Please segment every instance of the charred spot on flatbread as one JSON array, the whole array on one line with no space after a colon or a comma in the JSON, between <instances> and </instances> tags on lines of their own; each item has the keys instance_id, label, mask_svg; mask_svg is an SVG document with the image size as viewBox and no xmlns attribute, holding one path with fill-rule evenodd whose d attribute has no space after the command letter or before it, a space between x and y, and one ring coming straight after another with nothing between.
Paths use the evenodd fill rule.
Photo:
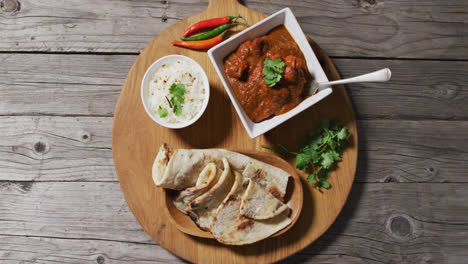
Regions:
<instances>
[{"instance_id":1,"label":"charred spot on flatbread","mask_svg":"<svg viewBox=\"0 0 468 264\"><path fill-rule=\"evenodd\" d=\"M232 196L229 196L225 202L228 202L237 200L237 197L230 195Z\"/></svg>"},{"instance_id":2,"label":"charred spot on flatbread","mask_svg":"<svg viewBox=\"0 0 468 264\"><path fill-rule=\"evenodd\" d=\"M253 179L257 180L257 181L265 178L265 174L263 170L259 169L257 169L254 174L254 175Z\"/></svg>"},{"instance_id":3,"label":"charred spot on flatbread","mask_svg":"<svg viewBox=\"0 0 468 264\"><path fill-rule=\"evenodd\" d=\"M252 227L255 222L255 221L244 217L245 221L243 221L237 226L237 230L239 231L243 231Z\"/></svg>"},{"instance_id":4,"label":"charred spot on flatbread","mask_svg":"<svg viewBox=\"0 0 468 264\"><path fill-rule=\"evenodd\" d=\"M283 199L282 194L275 185L272 185L268 190L270 193L278 199L281 200Z\"/></svg>"},{"instance_id":5,"label":"charred spot on flatbread","mask_svg":"<svg viewBox=\"0 0 468 264\"><path fill-rule=\"evenodd\" d=\"M197 217L191 212L190 211L186 212L186 213L195 224L197 224L198 227L197 221Z\"/></svg>"},{"instance_id":6,"label":"charred spot on flatbread","mask_svg":"<svg viewBox=\"0 0 468 264\"><path fill-rule=\"evenodd\" d=\"M162 147L165 151L164 152L164 157L161 161L162 164L166 165L168 164L171 157L173 153L171 149L170 149L166 143L165 142L162 146Z\"/></svg>"}]
</instances>

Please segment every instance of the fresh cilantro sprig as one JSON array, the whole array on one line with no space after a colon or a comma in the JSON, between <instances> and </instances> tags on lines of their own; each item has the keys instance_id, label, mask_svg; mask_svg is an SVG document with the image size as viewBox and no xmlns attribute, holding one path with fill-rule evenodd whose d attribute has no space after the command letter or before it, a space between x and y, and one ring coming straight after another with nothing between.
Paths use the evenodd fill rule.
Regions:
<instances>
[{"instance_id":1,"label":"fresh cilantro sprig","mask_svg":"<svg viewBox=\"0 0 468 264\"><path fill-rule=\"evenodd\" d=\"M157 110L158 113L161 118L163 118L167 117L168 113L168 110L165 108L161 108Z\"/></svg>"},{"instance_id":2,"label":"fresh cilantro sprig","mask_svg":"<svg viewBox=\"0 0 468 264\"><path fill-rule=\"evenodd\" d=\"M319 123L319 127L314 130L310 130L305 136L300 139L299 144L299 151L297 152L290 151L282 145L278 145L273 147L262 145L262 147L266 148L285 156L289 155L293 155L296 157L295 162L298 169L311 172L307 179L310 184L315 183L315 188L320 191L322 188L329 189L332 185L327 181L330 176L330 171L335 163L341 160L341 155L345 149L349 146L348 138L349 132L347 128L340 125L339 121L335 119L333 120L324 119Z\"/></svg>"},{"instance_id":3,"label":"fresh cilantro sprig","mask_svg":"<svg viewBox=\"0 0 468 264\"><path fill-rule=\"evenodd\" d=\"M173 83L170 88L169 91L172 96L173 97L169 100L167 96L165 97L168 101L169 105L173 110L176 116L180 116L182 113L182 106L185 102L184 98L185 90L185 86L186 85L178 83L180 84ZM160 117L163 118L167 117L169 111L165 108L159 108L157 111Z\"/></svg>"},{"instance_id":4,"label":"fresh cilantro sprig","mask_svg":"<svg viewBox=\"0 0 468 264\"><path fill-rule=\"evenodd\" d=\"M169 91L173 96L170 100L171 103L173 107L173 111L176 116L180 116L182 113L182 106L185 102L184 97L183 97L185 93L185 86L186 85L178 83L180 84L173 83L170 88Z\"/></svg>"},{"instance_id":5,"label":"fresh cilantro sprig","mask_svg":"<svg viewBox=\"0 0 468 264\"><path fill-rule=\"evenodd\" d=\"M264 61L264 66L262 72L264 74L265 78L265 83L270 87L272 87L281 80L283 72L282 69L285 65L285 63L279 58L272 60L270 60L267 56Z\"/></svg>"}]
</instances>

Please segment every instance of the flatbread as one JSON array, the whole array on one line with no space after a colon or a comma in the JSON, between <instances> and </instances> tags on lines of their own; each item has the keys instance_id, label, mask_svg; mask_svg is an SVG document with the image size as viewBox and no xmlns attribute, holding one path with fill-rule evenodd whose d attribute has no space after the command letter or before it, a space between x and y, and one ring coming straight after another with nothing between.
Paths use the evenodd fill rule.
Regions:
<instances>
[{"instance_id":1,"label":"flatbread","mask_svg":"<svg viewBox=\"0 0 468 264\"><path fill-rule=\"evenodd\" d=\"M266 164L253 159L249 161L242 174L246 178L251 178L266 190L279 200L284 201L284 198L288 181L288 177L283 177L285 176L278 177L280 172L276 171L280 169L270 165L266 166L264 165ZM276 169L275 171L268 166L270 166Z\"/></svg>"},{"instance_id":2,"label":"flatbread","mask_svg":"<svg viewBox=\"0 0 468 264\"><path fill-rule=\"evenodd\" d=\"M292 221L288 218L289 208L281 202L285 197L289 174L278 168L238 153L220 149L194 150L177 149L173 151L164 143L160 149L153 165L152 174L155 185L176 190L182 190L174 202L177 208L188 214L191 218L202 230L210 231L219 242L231 245L241 245L250 244L269 237L289 225Z\"/></svg>"},{"instance_id":3,"label":"flatbread","mask_svg":"<svg viewBox=\"0 0 468 264\"><path fill-rule=\"evenodd\" d=\"M247 180L242 184L238 184L235 191L230 191L230 193L219 207L215 214L210 230L216 240L224 244L231 245L244 245L254 243L264 239L276 233L292 223L286 211L275 217L267 220L254 220L241 215L240 213L241 197L245 193L247 186Z\"/></svg>"},{"instance_id":4,"label":"flatbread","mask_svg":"<svg viewBox=\"0 0 468 264\"><path fill-rule=\"evenodd\" d=\"M264 220L272 218L277 216L285 211L289 212L289 207L278 199L268 192L251 178L248 181L248 186L241 198L240 210L240 214L249 218L257 220Z\"/></svg>"},{"instance_id":5,"label":"flatbread","mask_svg":"<svg viewBox=\"0 0 468 264\"><path fill-rule=\"evenodd\" d=\"M208 190L208 189L216 183L217 175L221 174L219 169L216 167L215 163L208 163L202 171L199 176L197 180L196 186L188 188L180 192L178 196L174 200L174 205L181 211L185 213L188 211L190 202L197 197Z\"/></svg>"},{"instance_id":6,"label":"flatbread","mask_svg":"<svg viewBox=\"0 0 468 264\"><path fill-rule=\"evenodd\" d=\"M202 230L208 231L212 221L215 212L224 199L228 194L234 182L234 177L232 174L230 166L228 160L225 158L223 158L224 169L217 183L211 187L208 191L199 196L190 202L189 207L188 214Z\"/></svg>"},{"instance_id":7,"label":"flatbread","mask_svg":"<svg viewBox=\"0 0 468 264\"><path fill-rule=\"evenodd\" d=\"M213 162L219 167L222 166L222 158L227 158L231 166L232 170L243 172L243 177L252 178L269 192L282 201L286 193L287 183L290 176L287 172L278 168L238 153L221 149L194 149L190 150L178 149L173 151L164 143L160 149L156 157L153 167L152 173L155 184L164 188L179 190L195 186L199 175L201 171L208 163Z\"/></svg>"},{"instance_id":8,"label":"flatbread","mask_svg":"<svg viewBox=\"0 0 468 264\"><path fill-rule=\"evenodd\" d=\"M286 191L288 180L290 176L288 173L281 169L249 157L242 154L222 149L208 149L206 150L202 150L207 158L212 159L221 156L226 157L229 161L233 170L236 170L242 172L243 176L247 178L252 178L264 188L283 202Z\"/></svg>"},{"instance_id":9,"label":"flatbread","mask_svg":"<svg viewBox=\"0 0 468 264\"><path fill-rule=\"evenodd\" d=\"M153 179L156 185L165 188L177 190L181 190L185 188L195 186L199 175L202 170L207 164L209 162L204 162L204 155L200 152L195 152L190 150L180 149L173 151L164 143L160 148L153 165L152 172Z\"/></svg>"}]
</instances>

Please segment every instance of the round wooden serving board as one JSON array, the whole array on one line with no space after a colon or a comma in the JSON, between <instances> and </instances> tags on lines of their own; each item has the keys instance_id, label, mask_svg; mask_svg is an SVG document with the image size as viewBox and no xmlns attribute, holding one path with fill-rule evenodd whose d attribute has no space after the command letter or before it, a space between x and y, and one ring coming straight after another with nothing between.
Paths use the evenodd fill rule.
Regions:
<instances>
[{"instance_id":1,"label":"round wooden serving board","mask_svg":"<svg viewBox=\"0 0 468 264\"><path fill-rule=\"evenodd\" d=\"M251 25L266 17L266 15L244 7L234 0L211 0L206 11L176 23L157 36L143 51L137 58L130 71L124 84L116 107L112 133L112 146L114 162L122 191L130 209L146 232L160 245L179 257L194 263L271 263L285 258L303 249L323 234L335 220L345 203L353 182L357 163L358 141L355 118L352 106L343 86L335 86L331 95L306 111L262 136L255 139L249 137L241 123L206 53L172 46L170 41L180 36L188 26L203 19L239 14L246 18ZM220 148L250 151L268 151L261 148L262 144L272 145L280 143L294 150L300 137L317 125L322 118L338 118L351 131L350 146L343 155L343 161L339 163L329 180L333 187L321 193L315 190L306 180L307 174L300 174L303 180L304 200L302 212L296 224L284 234L247 246L225 246L212 239L199 238L184 234L171 224L164 210L164 190L155 186L151 174L151 167L159 147L164 142L175 148ZM146 69L157 59L168 54L181 54L192 58L203 67L209 78L211 95L209 104L205 113L196 123L184 129L174 130L161 127L146 114L140 99L140 85ZM312 41L310 43L330 80L335 80L340 78L332 62L319 46ZM239 26L235 30L243 29Z\"/></svg>"}]
</instances>

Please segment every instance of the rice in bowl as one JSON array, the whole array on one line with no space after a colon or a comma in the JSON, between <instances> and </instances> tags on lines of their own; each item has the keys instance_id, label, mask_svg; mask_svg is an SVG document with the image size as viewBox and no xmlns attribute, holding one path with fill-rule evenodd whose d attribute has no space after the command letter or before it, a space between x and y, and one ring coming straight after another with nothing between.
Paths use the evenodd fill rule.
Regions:
<instances>
[{"instance_id":1,"label":"rice in bowl","mask_svg":"<svg viewBox=\"0 0 468 264\"><path fill-rule=\"evenodd\" d=\"M146 103L145 107L147 111L154 120L161 124L175 125L188 123L198 116L198 115L206 106L208 98L209 88L207 79L199 65L195 62L188 58L176 55L172 55L164 58L156 62L153 69L150 68L146 74L143 81L143 99Z\"/></svg>"}]
</instances>

